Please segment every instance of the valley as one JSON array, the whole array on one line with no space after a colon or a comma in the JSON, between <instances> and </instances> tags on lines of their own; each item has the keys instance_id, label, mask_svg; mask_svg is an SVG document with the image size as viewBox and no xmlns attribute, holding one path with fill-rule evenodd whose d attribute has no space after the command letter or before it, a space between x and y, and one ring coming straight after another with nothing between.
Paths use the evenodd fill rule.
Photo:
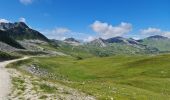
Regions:
<instances>
[{"instance_id":1,"label":"valley","mask_svg":"<svg viewBox=\"0 0 170 100\"><path fill-rule=\"evenodd\" d=\"M66 100L156 100L168 100L170 96L169 80L170 73L169 66L170 56L169 51L170 39L166 37L158 35L147 37L143 39L137 40L131 38L117 37L106 39L98 38L88 42L82 42L73 38L69 38L62 40L49 39L39 32L30 28L24 22L17 22L15 23L0 23L0 60L2 65L4 61L9 62L3 65L2 72L7 73L1 76L7 76L6 80L12 85L6 86L12 88L8 90L9 95L5 97L8 100L46 100L59 100L57 99ZM12 60L14 59L21 59L19 60ZM5 69L5 65L7 65Z\"/></svg>"}]
</instances>

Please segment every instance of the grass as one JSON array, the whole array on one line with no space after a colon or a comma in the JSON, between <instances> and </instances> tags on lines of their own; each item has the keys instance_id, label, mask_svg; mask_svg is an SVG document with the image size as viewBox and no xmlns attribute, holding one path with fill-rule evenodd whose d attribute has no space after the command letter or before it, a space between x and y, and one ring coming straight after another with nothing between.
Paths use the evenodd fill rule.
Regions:
<instances>
[{"instance_id":1,"label":"grass","mask_svg":"<svg viewBox=\"0 0 170 100\"><path fill-rule=\"evenodd\" d=\"M47 99L48 97L49 96L43 95L38 99Z\"/></svg>"},{"instance_id":2,"label":"grass","mask_svg":"<svg viewBox=\"0 0 170 100\"><path fill-rule=\"evenodd\" d=\"M170 49L170 44L169 39L158 39L160 40L154 39L144 39L142 43L142 44L147 45L150 47L156 48L161 51L169 51Z\"/></svg>"},{"instance_id":3,"label":"grass","mask_svg":"<svg viewBox=\"0 0 170 100\"><path fill-rule=\"evenodd\" d=\"M12 78L12 82L14 86L14 87L20 91L23 91L25 90L24 82L25 81L21 79L16 77L14 77ZM18 95L22 93L20 92L19 93Z\"/></svg>"},{"instance_id":4,"label":"grass","mask_svg":"<svg viewBox=\"0 0 170 100\"><path fill-rule=\"evenodd\" d=\"M170 54L165 55L149 56L121 56L103 57L101 58L97 57L89 58L78 60L77 58L69 57L48 57L34 58L31 60L24 61L13 65L20 65L28 63L35 63L40 66L40 68L46 69L48 72L53 73L57 75L62 76L61 80L53 80L56 81L60 81L64 84L69 86L80 90L91 95L93 95L102 100L109 100L113 99L118 100L168 100L170 97Z\"/></svg>"},{"instance_id":5,"label":"grass","mask_svg":"<svg viewBox=\"0 0 170 100\"><path fill-rule=\"evenodd\" d=\"M30 56L43 55L47 55L48 53L41 51L17 51L15 52L21 55L30 55L28 56L32 55Z\"/></svg>"},{"instance_id":6,"label":"grass","mask_svg":"<svg viewBox=\"0 0 170 100\"><path fill-rule=\"evenodd\" d=\"M8 60L12 59L19 58L19 56L15 56L11 54L4 52L0 51L0 61L3 60Z\"/></svg>"},{"instance_id":7,"label":"grass","mask_svg":"<svg viewBox=\"0 0 170 100\"><path fill-rule=\"evenodd\" d=\"M43 92L50 93L54 93L56 90L56 88L52 86L45 84L41 84L39 85L41 90L43 90Z\"/></svg>"}]
</instances>

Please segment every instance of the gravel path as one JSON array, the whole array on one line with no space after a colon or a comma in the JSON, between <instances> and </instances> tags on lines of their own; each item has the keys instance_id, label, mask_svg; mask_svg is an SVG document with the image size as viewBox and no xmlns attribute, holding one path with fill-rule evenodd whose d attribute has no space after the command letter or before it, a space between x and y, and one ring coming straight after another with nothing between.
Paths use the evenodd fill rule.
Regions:
<instances>
[{"instance_id":1,"label":"gravel path","mask_svg":"<svg viewBox=\"0 0 170 100\"><path fill-rule=\"evenodd\" d=\"M34 77L32 76L24 75L17 71L13 69L6 69L5 67L7 64L21 60L24 60L29 58L31 57L25 57L20 59L19 59L0 62L0 100L20 100L18 99L27 100L39 100L37 99L43 98L46 100L96 100L96 98L92 96L88 95L77 90L63 85L58 83L53 83L45 81L40 80L38 77L34 76ZM40 86L41 84L49 86L54 88L56 92L52 93L44 93L42 89L40 89ZM19 86L16 86L14 87L11 80L12 78L16 78L22 81L23 83L21 84L20 82L19 87L23 86L23 88L16 88ZM24 87L24 91L19 89L23 89Z\"/></svg>"},{"instance_id":2,"label":"gravel path","mask_svg":"<svg viewBox=\"0 0 170 100\"><path fill-rule=\"evenodd\" d=\"M11 68L11 72L9 69L10 75L11 73L12 79L18 79L15 81L13 80L13 86L11 90L12 91L9 95L8 100L96 100L96 98L92 96L88 95L77 90L66 86L59 83L55 83L40 79L39 77L34 76L22 73L16 70L12 69ZM48 86L48 90L52 90L51 92L47 91L46 90L46 89L42 87L42 85L46 87L47 88Z\"/></svg>"},{"instance_id":3,"label":"gravel path","mask_svg":"<svg viewBox=\"0 0 170 100\"><path fill-rule=\"evenodd\" d=\"M27 59L30 57L24 57L24 58L12 60L1 62L0 63L0 100L6 100L6 98L8 94L9 93L10 93L11 82L10 78L10 74L9 74L7 69L4 67L8 64L16 61Z\"/></svg>"}]
</instances>

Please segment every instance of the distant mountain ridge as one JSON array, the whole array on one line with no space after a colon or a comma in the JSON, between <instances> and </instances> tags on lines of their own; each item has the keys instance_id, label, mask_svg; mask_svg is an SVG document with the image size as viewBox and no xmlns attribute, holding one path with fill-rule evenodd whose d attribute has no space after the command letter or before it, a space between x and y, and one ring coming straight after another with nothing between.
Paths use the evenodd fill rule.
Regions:
<instances>
[{"instance_id":1,"label":"distant mountain ridge","mask_svg":"<svg viewBox=\"0 0 170 100\"><path fill-rule=\"evenodd\" d=\"M158 35L154 35L156 36L151 36L143 39L137 40L139 42L144 45L148 46L149 47L156 48L161 52L169 52L170 50L170 39L167 37L162 36Z\"/></svg>"},{"instance_id":2,"label":"distant mountain ridge","mask_svg":"<svg viewBox=\"0 0 170 100\"><path fill-rule=\"evenodd\" d=\"M100 38L96 39L88 43L88 44L95 45L101 47L106 47L106 41L104 39Z\"/></svg>"},{"instance_id":3,"label":"distant mountain ridge","mask_svg":"<svg viewBox=\"0 0 170 100\"><path fill-rule=\"evenodd\" d=\"M18 22L14 23L0 23L0 42L6 43L6 44L18 49L35 50L45 50L51 48L51 50L55 50L58 49L59 51L67 53L67 54L76 55L76 56L80 54L86 56L84 55L106 56L115 55L126 54L130 55L141 54L155 54L163 52L170 52L170 39L166 37L158 35L148 37L143 39L137 40L131 38L117 37L106 39L99 38L89 42L84 43L74 38L68 38L62 41L57 40L59 41L51 40L49 39L39 32L28 27L25 23L21 22ZM28 41L23 41L26 40L31 40L30 42ZM46 49L43 48L45 47Z\"/></svg>"},{"instance_id":4,"label":"distant mountain ridge","mask_svg":"<svg viewBox=\"0 0 170 100\"><path fill-rule=\"evenodd\" d=\"M90 42L85 45L89 50L97 55L104 56L112 55L127 54L133 55L136 54L146 54L157 53L159 52L157 48L153 47L150 47L136 40L131 38L117 37L112 37L114 38L105 39L99 38L94 40Z\"/></svg>"},{"instance_id":5,"label":"distant mountain ridge","mask_svg":"<svg viewBox=\"0 0 170 100\"><path fill-rule=\"evenodd\" d=\"M67 38L63 41L71 42L75 42L80 43L79 41L74 38Z\"/></svg>"},{"instance_id":6,"label":"distant mountain ridge","mask_svg":"<svg viewBox=\"0 0 170 100\"><path fill-rule=\"evenodd\" d=\"M71 44L69 45L79 46L81 44L80 41L79 41L74 38L67 38L63 41L66 43Z\"/></svg>"},{"instance_id":7,"label":"distant mountain ridge","mask_svg":"<svg viewBox=\"0 0 170 100\"><path fill-rule=\"evenodd\" d=\"M97 44L101 46L102 48L102 46L106 46L106 44L111 43L117 43L131 45L142 45L140 42L134 39L130 38L116 37L112 37L114 38L105 39L99 38L94 40L88 43L95 44Z\"/></svg>"}]
</instances>

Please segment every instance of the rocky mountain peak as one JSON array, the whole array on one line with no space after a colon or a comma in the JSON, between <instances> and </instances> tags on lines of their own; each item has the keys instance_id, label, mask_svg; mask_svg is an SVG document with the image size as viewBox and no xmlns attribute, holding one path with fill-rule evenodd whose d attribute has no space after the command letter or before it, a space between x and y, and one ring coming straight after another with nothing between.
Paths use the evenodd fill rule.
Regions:
<instances>
[{"instance_id":1,"label":"rocky mountain peak","mask_svg":"<svg viewBox=\"0 0 170 100\"><path fill-rule=\"evenodd\" d=\"M97 45L101 47L106 47L105 40L101 38L97 38L99 39L96 39L90 42L90 44Z\"/></svg>"},{"instance_id":2,"label":"rocky mountain peak","mask_svg":"<svg viewBox=\"0 0 170 100\"><path fill-rule=\"evenodd\" d=\"M14 28L14 24L12 23L2 23L1 21L0 26L0 30L7 30L13 28Z\"/></svg>"},{"instance_id":3,"label":"rocky mountain peak","mask_svg":"<svg viewBox=\"0 0 170 100\"><path fill-rule=\"evenodd\" d=\"M23 22L17 22L15 23L14 24L15 27L26 28L30 28Z\"/></svg>"},{"instance_id":4,"label":"rocky mountain peak","mask_svg":"<svg viewBox=\"0 0 170 100\"><path fill-rule=\"evenodd\" d=\"M80 41L79 41L74 38L68 38L64 40L64 42L74 46L79 46L81 44Z\"/></svg>"},{"instance_id":5,"label":"rocky mountain peak","mask_svg":"<svg viewBox=\"0 0 170 100\"><path fill-rule=\"evenodd\" d=\"M0 30L8 30L13 28L17 28L15 27L20 28L24 29L29 28L24 22L23 22L17 22L13 23L0 23Z\"/></svg>"},{"instance_id":6,"label":"rocky mountain peak","mask_svg":"<svg viewBox=\"0 0 170 100\"><path fill-rule=\"evenodd\" d=\"M68 38L63 41L68 42L74 42L81 43L79 41L74 38Z\"/></svg>"},{"instance_id":7,"label":"rocky mountain peak","mask_svg":"<svg viewBox=\"0 0 170 100\"><path fill-rule=\"evenodd\" d=\"M122 37L115 37L111 38L104 40L109 43L126 43L127 41L127 39Z\"/></svg>"}]
</instances>

